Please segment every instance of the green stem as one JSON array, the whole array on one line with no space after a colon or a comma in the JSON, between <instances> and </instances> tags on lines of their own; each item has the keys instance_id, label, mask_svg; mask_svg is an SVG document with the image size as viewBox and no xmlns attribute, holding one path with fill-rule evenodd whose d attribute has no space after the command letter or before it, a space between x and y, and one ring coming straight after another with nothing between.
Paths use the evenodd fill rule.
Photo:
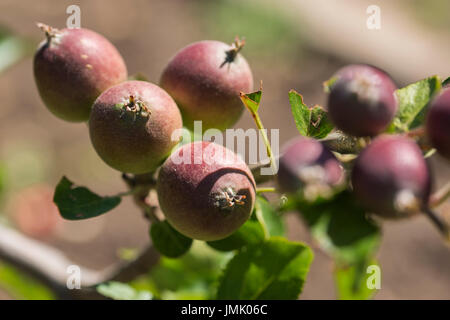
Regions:
<instances>
[{"instance_id":1,"label":"green stem","mask_svg":"<svg viewBox=\"0 0 450 320\"><path fill-rule=\"evenodd\" d=\"M270 160L270 167L271 165L273 175L275 175L277 171L277 164L275 160L269 140L263 124L257 110L258 110L260 101L257 102L252 100L245 94L241 91L240 97L244 105L248 109L252 116L254 120L256 125L260 132L266 147L267 154ZM248 101L246 100L250 100L257 105L253 106L248 105ZM262 81L261 84L261 88L259 92L262 94Z\"/></svg>"},{"instance_id":2,"label":"green stem","mask_svg":"<svg viewBox=\"0 0 450 320\"><path fill-rule=\"evenodd\" d=\"M261 135L266 146L266 148L267 154L270 160L271 167L274 174L277 172L277 167L270 143L268 139L267 134L260 118L258 113L256 112L252 112L251 110L254 119L257 126L260 131Z\"/></svg>"},{"instance_id":3,"label":"green stem","mask_svg":"<svg viewBox=\"0 0 450 320\"><path fill-rule=\"evenodd\" d=\"M276 188L272 187L263 187L261 188L256 188L256 193L273 193L277 192Z\"/></svg>"},{"instance_id":4,"label":"green stem","mask_svg":"<svg viewBox=\"0 0 450 320\"><path fill-rule=\"evenodd\" d=\"M128 191L126 191L122 192L115 195L114 197L122 197L126 196L133 195L136 193L137 193L138 189L136 188Z\"/></svg>"},{"instance_id":5,"label":"green stem","mask_svg":"<svg viewBox=\"0 0 450 320\"><path fill-rule=\"evenodd\" d=\"M265 222L264 218L262 214L262 210L260 210L258 203L255 203L256 207L257 207L255 211L257 219L261 225L264 233L264 238L267 239L268 239L270 235L269 234L268 228Z\"/></svg>"}]
</instances>

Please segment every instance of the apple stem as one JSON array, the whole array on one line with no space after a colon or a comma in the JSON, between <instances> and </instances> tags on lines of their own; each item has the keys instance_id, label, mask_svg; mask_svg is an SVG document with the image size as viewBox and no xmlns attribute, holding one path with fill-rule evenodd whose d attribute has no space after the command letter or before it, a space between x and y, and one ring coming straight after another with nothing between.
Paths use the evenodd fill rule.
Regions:
<instances>
[{"instance_id":1,"label":"apple stem","mask_svg":"<svg viewBox=\"0 0 450 320\"><path fill-rule=\"evenodd\" d=\"M438 206L447 200L450 196L450 182L448 182L438 190L433 194L432 194L430 198L429 205L432 209L433 208Z\"/></svg>"},{"instance_id":2,"label":"apple stem","mask_svg":"<svg viewBox=\"0 0 450 320\"><path fill-rule=\"evenodd\" d=\"M231 46L233 47L229 50L228 50L225 52L226 56L224 61L220 66L221 69L225 64L230 63L232 63L235 59L240 51L241 51L245 44L245 39L240 39L237 35L234 41Z\"/></svg>"},{"instance_id":3,"label":"apple stem","mask_svg":"<svg viewBox=\"0 0 450 320\"><path fill-rule=\"evenodd\" d=\"M143 211L144 217L148 219L153 223L160 222L159 217L155 214L156 207L150 205L147 200L150 191L156 187L156 182L153 176L153 173L136 175L127 175L126 173L122 173L122 178L126 183L130 190L129 194L133 194L134 201L138 207ZM125 195L128 193L123 193Z\"/></svg>"},{"instance_id":4,"label":"apple stem","mask_svg":"<svg viewBox=\"0 0 450 320\"><path fill-rule=\"evenodd\" d=\"M38 22L37 24L36 22L37 27L43 31L44 32L47 39L47 43L49 44L52 38L55 37L55 36L59 30L43 23Z\"/></svg>"}]
</instances>

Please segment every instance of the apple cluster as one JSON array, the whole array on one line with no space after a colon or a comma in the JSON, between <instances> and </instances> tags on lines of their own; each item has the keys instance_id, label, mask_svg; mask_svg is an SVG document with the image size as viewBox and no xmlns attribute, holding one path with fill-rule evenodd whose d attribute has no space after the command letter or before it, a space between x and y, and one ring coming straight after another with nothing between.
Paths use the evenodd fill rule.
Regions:
<instances>
[{"instance_id":1,"label":"apple cluster","mask_svg":"<svg viewBox=\"0 0 450 320\"><path fill-rule=\"evenodd\" d=\"M215 128L223 130L235 124L244 109L239 97L240 91L249 92L253 87L253 77L248 63L239 52L243 45L238 39L231 45L216 41L202 41L191 44L177 52L163 71L159 85L144 81L129 80L125 61L112 43L97 33L87 29L56 29L40 23L40 28L45 32L46 38L39 46L34 58L34 77L42 100L51 113L64 120L72 122L88 122L91 143L101 159L111 167L124 173L137 174L153 173L159 168L157 188L160 205L168 221L180 232L192 238L207 240L216 240L228 236L240 227L249 217L253 209L255 200L255 183L251 172L243 160L232 151L213 143L194 142L180 146L176 133L181 127L193 128L193 121L202 121L203 129ZM181 154L189 161L176 161L175 157ZM194 151L200 148L200 159Z\"/></svg>"},{"instance_id":2,"label":"apple cluster","mask_svg":"<svg viewBox=\"0 0 450 320\"><path fill-rule=\"evenodd\" d=\"M170 59L161 76L159 85L144 81L129 80L124 60L114 45L102 36L88 29L57 29L40 24L46 36L34 56L34 74L38 90L45 105L55 116L70 122L88 122L90 137L93 147L104 162L118 171L135 175L158 172L157 189L159 204L168 222L181 233L192 238L209 241L225 238L238 229L252 214L256 197L256 185L250 169L237 154L215 143L201 141L182 144L173 136L181 127L193 128L194 121L202 121L203 130L213 128L224 130L234 125L241 115L244 108L239 96L239 92L251 92L253 88L252 72L246 60L240 53L243 43L238 39L231 45L216 41L200 41L183 48ZM405 217L421 211L426 207L429 200L432 182L430 169L417 143L405 134L386 134L387 130L398 110L397 87L389 75L381 69L367 65L349 65L339 70L330 80L327 108L328 115L335 128L349 136L366 141L366 146L346 170L336 156L322 141L307 137L296 137L284 147L280 160L277 178L280 191L289 194L297 194L300 189L305 197L330 196L336 190L349 185L356 198L371 212L387 218ZM450 159L450 89L444 89L430 102L425 123L427 140L443 156Z\"/></svg>"}]
</instances>

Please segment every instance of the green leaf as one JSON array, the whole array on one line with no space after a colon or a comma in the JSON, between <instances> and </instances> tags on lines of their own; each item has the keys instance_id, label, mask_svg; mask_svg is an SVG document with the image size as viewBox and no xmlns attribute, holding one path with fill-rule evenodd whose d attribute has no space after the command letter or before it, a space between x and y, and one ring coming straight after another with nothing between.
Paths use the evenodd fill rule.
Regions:
<instances>
[{"instance_id":1,"label":"green leaf","mask_svg":"<svg viewBox=\"0 0 450 320\"><path fill-rule=\"evenodd\" d=\"M240 97L245 106L253 113L257 112L259 108L262 95L262 91L260 90L252 93L246 94L241 93Z\"/></svg>"},{"instance_id":2,"label":"green leaf","mask_svg":"<svg viewBox=\"0 0 450 320\"><path fill-rule=\"evenodd\" d=\"M243 247L241 251L233 257L226 267L220 281L217 296L218 299L261 299L265 300L274 299L296 299L301 292L307 274L311 263L313 259L313 254L309 247L304 244L296 242L292 242L280 237L274 237L260 244Z\"/></svg>"},{"instance_id":3,"label":"green leaf","mask_svg":"<svg viewBox=\"0 0 450 320\"><path fill-rule=\"evenodd\" d=\"M396 90L396 94L398 101L398 110L390 126L387 131L392 133L397 132L405 132L422 124L424 120L428 103L435 93L439 91L441 87L441 81L438 76L433 76L409 85L403 88Z\"/></svg>"},{"instance_id":4,"label":"green leaf","mask_svg":"<svg viewBox=\"0 0 450 320\"><path fill-rule=\"evenodd\" d=\"M281 217L278 213L272 206L265 198L261 196L257 196L256 200L255 209L258 212L260 212L265 224L267 231L270 236L285 236L285 229L283 221Z\"/></svg>"},{"instance_id":5,"label":"green leaf","mask_svg":"<svg viewBox=\"0 0 450 320\"><path fill-rule=\"evenodd\" d=\"M70 180L63 176L55 190L53 201L57 206L62 217L69 220L77 220L95 217L105 213L116 207L121 201L121 197L102 197L92 192L84 187L76 187Z\"/></svg>"},{"instance_id":6,"label":"green leaf","mask_svg":"<svg viewBox=\"0 0 450 320\"><path fill-rule=\"evenodd\" d=\"M55 298L50 290L40 283L20 272L13 267L4 263L0 263L0 287L6 291L12 298L24 300L52 300Z\"/></svg>"},{"instance_id":7,"label":"green leaf","mask_svg":"<svg viewBox=\"0 0 450 320\"><path fill-rule=\"evenodd\" d=\"M337 266L334 272L335 281L337 290L338 299L343 300L365 300L369 299L373 297L377 290L378 289L370 289L367 282L372 274L367 272L368 265L377 265L376 261L373 261L369 263L361 263L346 267L344 266L341 267Z\"/></svg>"},{"instance_id":8,"label":"green leaf","mask_svg":"<svg viewBox=\"0 0 450 320\"><path fill-rule=\"evenodd\" d=\"M9 31L1 27L0 28L0 73L4 71L24 58L28 55L30 55L32 51L31 46L32 48L31 42L22 38L15 36Z\"/></svg>"},{"instance_id":9,"label":"green leaf","mask_svg":"<svg viewBox=\"0 0 450 320\"><path fill-rule=\"evenodd\" d=\"M121 260L128 261L133 261L138 258L139 254L139 249L135 248L119 248L117 251L117 255Z\"/></svg>"},{"instance_id":10,"label":"green leaf","mask_svg":"<svg viewBox=\"0 0 450 320\"><path fill-rule=\"evenodd\" d=\"M350 297L362 299L369 297L368 293L360 286L362 277L364 276L362 266L365 266L367 261L373 259L378 248L381 238L381 234L379 228L366 214L365 210L358 205L355 200L353 195L350 191L346 190L337 194L331 199L319 199L313 203L300 199L291 199L288 209L294 202L298 211L301 213L311 232L312 237L322 250L329 254L334 260L339 272L336 284L339 296L348 298Z\"/></svg>"},{"instance_id":11,"label":"green leaf","mask_svg":"<svg viewBox=\"0 0 450 320\"><path fill-rule=\"evenodd\" d=\"M185 236L180 233L176 230L165 220L157 223L152 223L150 230L150 234L153 244L158 251L165 256L174 258L182 255L188 251L192 244L192 239Z\"/></svg>"},{"instance_id":12,"label":"green leaf","mask_svg":"<svg viewBox=\"0 0 450 320\"><path fill-rule=\"evenodd\" d=\"M381 237L379 227L367 217L365 210L356 203L352 194L348 191L344 191L327 201L320 201L313 203L302 201L297 202L297 209L301 214L311 231L312 236L322 249L332 256L338 264L348 265L365 261L373 256L378 248Z\"/></svg>"},{"instance_id":13,"label":"green leaf","mask_svg":"<svg viewBox=\"0 0 450 320\"><path fill-rule=\"evenodd\" d=\"M208 245L215 249L219 251L231 251L239 249L244 246L259 243L264 241L264 233L263 229L261 225L258 221L252 220L248 220L236 231L231 235L224 239L213 241L206 242Z\"/></svg>"},{"instance_id":14,"label":"green leaf","mask_svg":"<svg viewBox=\"0 0 450 320\"><path fill-rule=\"evenodd\" d=\"M328 80L324 82L323 83L323 88L325 93L330 93L331 89L331 88L333 85L338 79L338 77L333 77Z\"/></svg>"},{"instance_id":15,"label":"green leaf","mask_svg":"<svg viewBox=\"0 0 450 320\"><path fill-rule=\"evenodd\" d=\"M442 83L442 87L446 86L450 84L450 77L447 77Z\"/></svg>"},{"instance_id":16,"label":"green leaf","mask_svg":"<svg viewBox=\"0 0 450 320\"><path fill-rule=\"evenodd\" d=\"M150 292L141 290L140 292L127 284L122 283L113 281L97 286L97 292L109 298L116 300L152 300L152 295Z\"/></svg>"},{"instance_id":17,"label":"green leaf","mask_svg":"<svg viewBox=\"0 0 450 320\"><path fill-rule=\"evenodd\" d=\"M133 287L151 291L155 297L165 300L170 299L214 299L217 287L217 279L220 275L221 271L233 255L230 251L226 253L215 250L210 247L203 241L194 241L192 246L188 253L180 257L175 259L162 256L157 265L152 268L147 276L140 277L132 282Z\"/></svg>"},{"instance_id":18,"label":"green leaf","mask_svg":"<svg viewBox=\"0 0 450 320\"><path fill-rule=\"evenodd\" d=\"M140 72L137 73L132 75L131 74L128 78L129 81L144 81L149 82L149 81L148 77L144 74Z\"/></svg>"},{"instance_id":19,"label":"green leaf","mask_svg":"<svg viewBox=\"0 0 450 320\"><path fill-rule=\"evenodd\" d=\"M333 130L333 126L328 117L328 113L320 106L317 105L311 108L308 107L303 101L303 97L299 93L292 89L289 93L289 99L291 106L292 113L296 124L297 128L301 135L318 139L324 138Z\"/></svg>"}]
</instances>

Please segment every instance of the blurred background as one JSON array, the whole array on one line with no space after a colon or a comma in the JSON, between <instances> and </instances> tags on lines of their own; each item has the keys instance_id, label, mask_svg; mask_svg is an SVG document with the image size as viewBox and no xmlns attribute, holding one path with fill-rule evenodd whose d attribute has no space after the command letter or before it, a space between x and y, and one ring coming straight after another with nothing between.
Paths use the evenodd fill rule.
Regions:
<instances>
[{"instance_id":1,"label":"blurred background","mask_svg":"<svg viewBox=\"0 0 450 320\"><path fill-rule=\"evenodd\" d=\"M66 8L73 3L81 7L81 25L104 35L119 49L125 60L130 74L142 73L152 82L158 83L163 68L176 51L195 40L212 39L231 43L236 35L245 36L247 43L243 51L252 68L256 85L263 79L264 89L261 116L266 128L279 128L281 143L298 134L290 109L287 92L293 88L302 94L307 105L326 103L322 85L339 67L349 63L370 63L388 71L400 86L436 74L445 79L450 73L450 2L445 0L401 0L395 1L337 0L223 0L121 1L117 0L65 1L0 0L0 222L61 250L76 263L94 269L102 269L121 259L128 259L137 250L149 242L148 223L128 199L109 214L86 221L70 222L61 220L52 202L53 189L62 174L100 194L115 194L126 189L118 173L102 162L91 146L85 124L70 124L56 118L48 112L39 98L32 75L32 54L43 36L34 23L42 22L61 29L67 24ZM423 216L406 221L385 223L381 248L378 255L382 270L382 286L375 299L450 299L450 253L431 224ZM197 298L207 297L214 277L223 257L204 258L208 249L197 244L193 253L180 262L166 259L147 276L135 283L138 288L165 286L162 296L166 298L182 297ZM33 280L23 276L11 266L0 261L0 299L16 299L52 298L51 293ZM301 297L305 299L332 299L336 298L332 274L332 261L316 249L313 264ZM308 233L295 214L288 218L289 238L312 243ZM450 166L437 156L433 156L432 163L438 186L450 179ZM381 29L371 31L365 26L369 15L365 10L373 3L381 8ZM254 126L250 115L245 113L235 127L247 129ZM194 269L211 275L204 284L198 285ZM450 215L450 202L438 209L445 215ZM176 289L187 291L186 295L172 293Z\"/></svg>"}]
</instances>

